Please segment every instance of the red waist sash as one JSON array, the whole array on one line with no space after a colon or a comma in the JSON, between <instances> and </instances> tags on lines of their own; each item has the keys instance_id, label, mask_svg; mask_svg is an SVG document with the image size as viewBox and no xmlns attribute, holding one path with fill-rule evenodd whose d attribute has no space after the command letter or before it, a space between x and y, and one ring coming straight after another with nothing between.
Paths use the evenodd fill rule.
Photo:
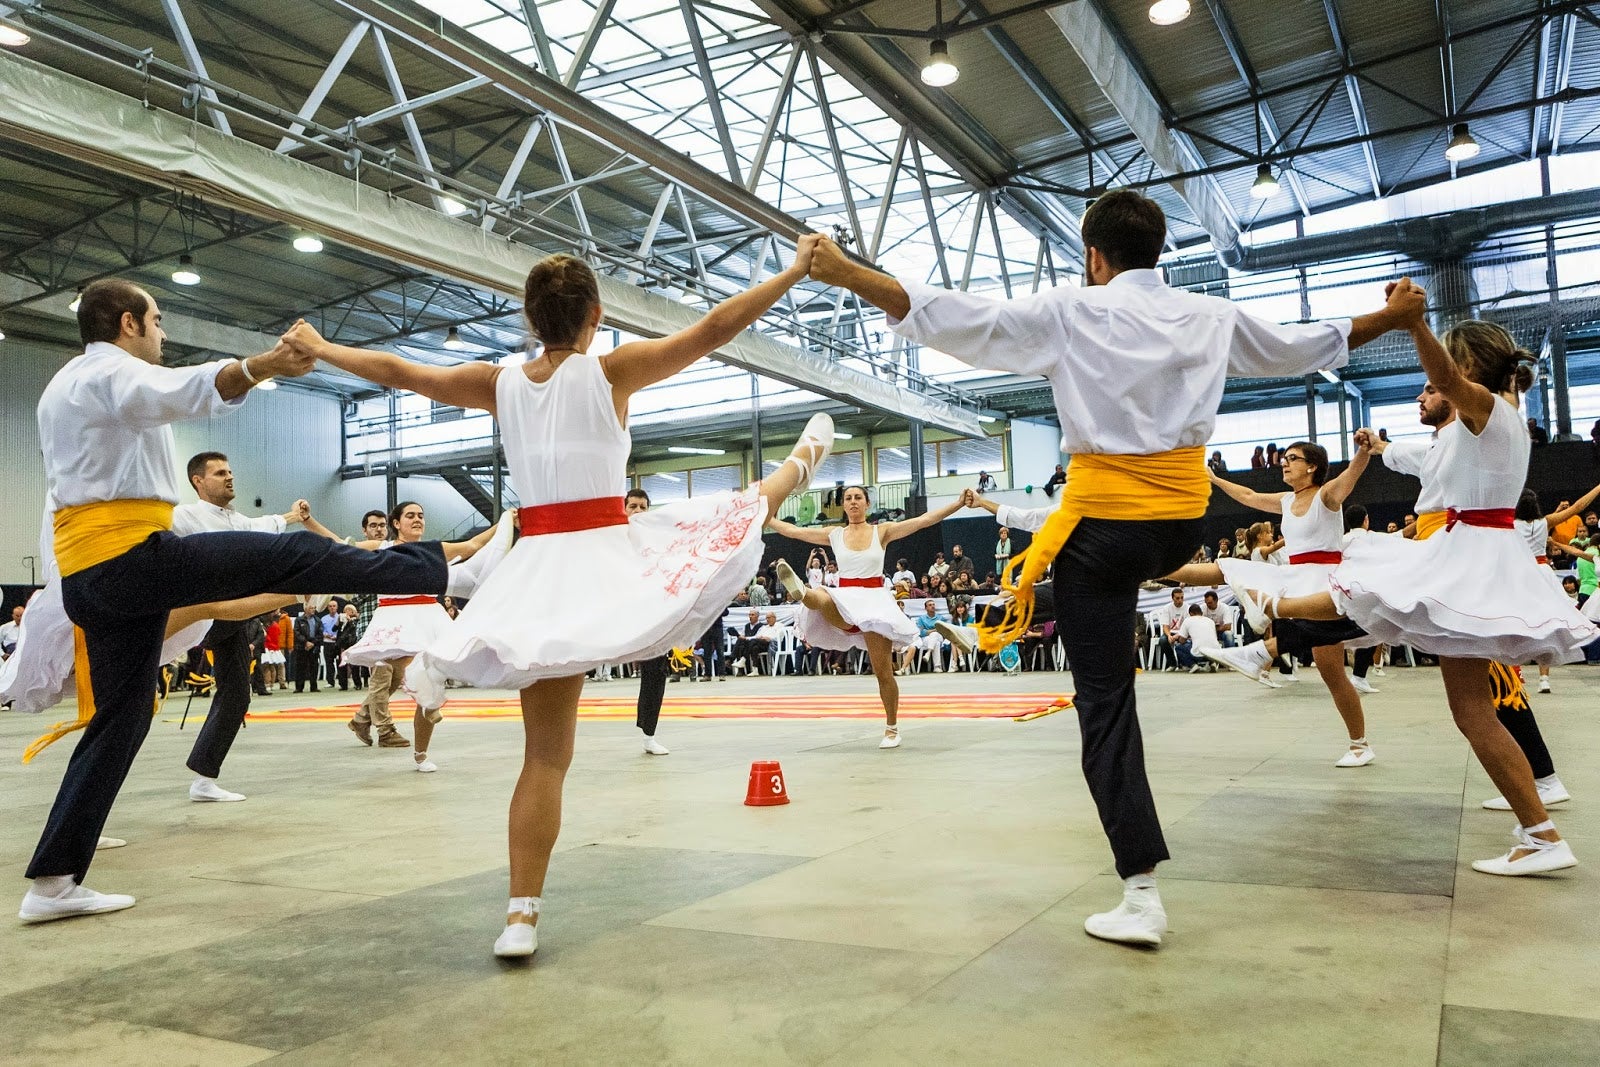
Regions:
<instances>
[{"instance_id":1,"label":"red waist sash","mask_svg":"<svg viewBox=\"0 0 1600 1067\"><path fill-rule=\"evenodd\" d=\"M1466 509L1446 508L1446 530L1452 529L1457 522L1470 526L1497 529L1514 529L1515 513L1514 508L1482 509Z\"/></svg>"},{"instance_id":2,"label":"red waist sash","mask_svg":"<svg viewBox=\"0 0 1600 1067\"><path fill-rule=\"evenodd\" d=\"M617 496L524 507L519 509L518 519L521 535L528 536L573 532L626 524L628 520L623 497Z\"/></svg>"},{"instance_id":3,"label":"red waist sash","mask_svg":"<svg viewBox=\"0 0 1600 1067\"><path fill-rule=\"evenodd\" d=\"M1538 554L1535 558L1537 564L1544 565L1549 565L1549 559L1547 555L1542 554Z\"/></svg>"},{"instance_id":4,"label":"red waist sash","mask_svg":"<svg viewBox=\"0 0 1600 1067\"><path fill-rule=\"evenodd\" d=\"M430 595L414 595L416 596L393 597L378 597L378 607L416 606L420 605L437 604L437 597Z\"/></svg>"},{"instance_id":5,"label":"red waist sash","mask_svg":"<svg viewBox=\"0 0 1600 1067\"><path fill-rule=\"evenodd\" d=\"M883 588L883 580L880 576L873 578L839 578L839 586L843 588Z\"/></svg>"},{"instance_id":6,"label":"red waist sash","mask_svg":"<svg viewBox=\"0 0 1600 1067\"><path fill-rule=\"evenodd\" d=\"M1342 562L1342 552L1335 550L1319 550L1293 554L1288 557L1290 565L1309 564L1328 564L1335 565Z\"/></svg>"}]
</instances>

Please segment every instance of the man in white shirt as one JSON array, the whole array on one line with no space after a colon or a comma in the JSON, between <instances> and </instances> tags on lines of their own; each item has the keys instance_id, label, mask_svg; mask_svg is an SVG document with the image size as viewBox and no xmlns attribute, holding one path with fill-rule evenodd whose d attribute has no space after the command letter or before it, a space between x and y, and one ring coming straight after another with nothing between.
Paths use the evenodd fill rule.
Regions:
<instances>
[{"instance_id":1,"label":"man in white shirt","mask_svg":"<svg viewBox=\"0 0 1600 1067\"><path fill-rule=\"evenodd\" d=\"M21 623L24 613L24 608L21 604L13 608L11 618L8 622L0 625L0 661L8 659L15 649L18 639Z\"/></svg>"},{"instance_id":2,"label":"man in white shirt","mask_svg":"<svg viewBox=\"0 0 1600 1067\"><path fill-rule=\"evenodd\" d=\"M1058 629L1073 669L1085 775L1126 887L1121 906L1086 920L1086 933L1105 939L1145 945L1159 944L1167 922L1155 885L1154 867L1169 857L1146 775L1134 694L1134 620L1140 581L1167 573L1187 560L1202 537L1206 499L1205 456L1226 377L1293 377L1345 365L1351 349L1403 324L1392 308L1354 320L1282 325L1253 317L1226 300L1168 288L1156 268L1166 240L1166 220L1158 204L1130 190L1116 190L1098 199L1082 218L1086 286L1054 288L1005 302L895 279L851 260L831 240L821 240L812 259L811 277L848 289L886 312L894 332L978 367L1049 378L1062 431L1062 453L1072 456L1052 542L1061 546L1054 572ZM1143 517L1130 517L1124 484L1144 485L1133 497ZM1047 551L1028 561L1022 580L1033 582Z\"/></svg>"},{"instance_id":3,"label":"man in white shirt","mask_svg":"<svg viewBox=\"0 0 1600 1067\"><path fill-rule=\"evenodd\" d=\"M909 568L907 560L901 559L897 561L896 568L891 577L891 584L897 584L903 581L911 585L915 585L917 580L916 576Z\"/></svg>"},{"instance_id":4,"label":"man in white shirt","mask_svg":"<svg viewBox=\"0 0 1600 1067\"><path fill-rule=\"evenodd\" d=\"M1206 662L1198 657L1203 656L1203 649L1217 649L1221 647L1215 622L1207 617L1199 604L1191 604L1182 620L1172 633L1172 646L1180 666L1188 669L1191 674L1208 669Z\"/></svg>"},{"instance_id":5,"label":"man in white shirt","mask_svg":"<svg viewBox=\"0 0 1600 1067\"><path fill-rule=\"evenodd\" d=\"M1221 647L1233 647L1235 642L1232 633L1235 617L1228 607L1220 603L1216 590L1210 590L1203 595L1202 614L1213 623L1216 629Z\"/></svg>"},{"instance_id":6,"label":"man in white shirt","mask_svg":"<svg viewBox=\"0 0 1600 1067\"><path fill-rule=\"evenodd\" d=\"M84 635L94 707L71 758L26 876L33 881L18 914L27 923L131 908L132 896L97 893L82 885L111 806L150 727L159 656L168 614L173 608L272 592L312 595L329 589L401 593L446 591L447 567L439 542L424 542L375 553L304 533L274 535L254 532L203 533L180 539L169 531L178 494L172 421L225 414L238 408L250 389L267 377L304 375L315 361L284 346L246 359L164 369L160 309L149 293L126 281L105 278L84 288L76 317L86 350L56 373L40 395L38 418L44 470L54 507L53 557L61 573L62 606Z\"/></svg>"},{"instance_id":7,"label":"man in white shirt","mask_svg":"<svg viewBox=\"0 0 1600 1067\"><path fill-rule=\"evenodd\" d=\"M206 645L212 651L215 686L210 709L196 739L186 766L197 775L188 792L192 802L242 802L246 796L220 788L215 781L250 707L250 647L247 637L249 622L215 621L206 635ZM303 523L308 530L337 541L338 537L311 517L308 501L298 500L286 514L249 517L234 511L234 476L227 456L219 452L202 452L190 458L185 473L199 500L173 508L172 532L181 537L206 532L255 531L281 535L288 524Z\"/></svg>"}]
</instances>

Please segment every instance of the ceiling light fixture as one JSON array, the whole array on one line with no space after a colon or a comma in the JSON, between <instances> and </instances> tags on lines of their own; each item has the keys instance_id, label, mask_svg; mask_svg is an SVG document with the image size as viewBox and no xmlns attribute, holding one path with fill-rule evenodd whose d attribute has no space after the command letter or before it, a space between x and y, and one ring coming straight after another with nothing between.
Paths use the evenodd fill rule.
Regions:
<instances>
[{"instance_id":1,"label":"ceiling light fixture","mask_svg":"<svg viewBox=\"0 0 1600 1067\"><path fill-rule=\"evenodd\" d=\"M997 421L996 417L989 415L979 414L975 416L980 423L992 423Z\"/></svg>"},{"instance_id":2,"label":"ceiling light fixture","mask_svg":"<svg viewBox=\"0 0 1600 1067\"><path fill-rule=\"evenodd\" d=\"M69 310L74 313L78 311L81 305L83 291L83 287L79 286L73 299L69 304Z\"/></svg>"},{"instance_id":3,"label":"ceiling light fixture","mask_svg":"<svg viewBox=\"0 0 1600 1067\"><path fill-rule=\"evenodd\" d=\"M461 216L469 213L472 209L459 200L449 196L441 196L439 199L440 205L445 213L452 216Z\"/></svg>"},{"instance_id":4,"label":"ceiling light fixture","mask_svg":"<svg viewBox=\"0 0 1600 1067\"><path fill-rule=\"evenodd\" d=\"M663 472L659 472L654 476L676 483L681 483L682 479L672 474Z\"/></svg>"},{"instance_id":5,"label":"ceiling light fixture","mask_svg":"<svg viewBox=\"0 0 1600 1067\"><path fill-rule=\"evenodd\" d=\"M278 389L278 384L275 378L268 377L256 384L255 389L258 391L272 391Z\"/></svg>"},{"instance_id":6,"label":"ceiling light fixture","mask_svg":"<svg viewBox=\"0 0 1600 1067\"><path fill-rule=\"evenodd\" d=\"M835 440L848 440L853 439L853 435L849 433L835 431L834 436L833 434Z\"/></svg>"},{"instance_id":7,"label":"ceiling light fixture","mask_svg":"<svg viewBox=\"0 0 1600 1067\"><path fill-rule=\"evenodd\" d=\"M947 41L941 37L932 40L929 57L921 69L920 77L924 84L933 87L944 87L954 83L959 78L959 70L950 59ZM942 9L942 0L936 0L936 22L933 33L939 33L943 30Z\"/></svg>"},{"instance_id":8,"label":"ceiling light fixture","mask_svg":"<svg viewBox=\"0 0 1600 1067\"><path fill-rule=\"evenodd\" d=\"M1452 162L1462 162L1476 157L1480 151L1480 146L1470 133L1467 123L1457 123L1451 127L1452 137L1444 152L1446 159Z\"/></svg>"},{"instance_id":9,"label":"ceiling light fixture","mask_svg":"<svg viewBox=\"0 0 1600 1067\"><path fill-rule=\"evenodd\" d=\"M1276 195L1280 190L1280 184L1268 163L1261 163L1257 169L1257 175L1250 191L1251 198L1261 200L1268 199Z\"/></svg>"},{"instance_id":10,"label":"ceiling light fixture","mask_svg":"<svg viewBox=\"0 0 1600 1067\"><path fill-rule=\"evenodd\" d=\"M324 246L322 241L315 236L308 234L301 234L293 239L293 247L298 251L305 253L318 253L323 251Z\"/></svg>"},{"instance_id":11,"label":"ceiling light fixture","mask_svg":"<svg viewBox=\"0 0 1600 1067\"><path fill-rule=\"evenodd\" d=\"M0 330L0 341L5 341L5 336L3 330Z\"/></svg>"},{"instance_id":12,"label":"ceiling light fixture","mask_svg":"<svg viewBox=\"0 0 1600 1067\"><path fill-rule=\"evenodd\" d=\"M889 447L887 451L903 458L909 458L909 454L905 450L895 447Z\"/></svg>"},{"instance_id":13,"label":"ceiling light fixture","mask_svg":"<svg viewBox=\"0 0 1600 1067\"><path fill-rule=\"evenodd\" d=\"M32 38L26 33L13 27L0 25L0 46L11 48L19 48L28 44Z\"/></svg>"},{"instance_id":14,"label":"ceiling light fixture","mask_svg":"<svg viewBox=\"0 0 1600 1067\"><path fill-rule=\"evenodd\" d=\"M201 281L201 277L194 269L192 256L186 253L179 257L179 266L171 273L171 280L175 283L186 286L198 285Z\"/></svg>"},{"instance_id":15,"label":"ceiling light fixture","mask_svg":"<svg viewBox=\"0 0 1600 1067\"><path fill-rule=\"evenodd\" d=\"M688 446L668 446L667 451L671 453L691 455L707 455L718 456L726 454L726 450L718 448L708 448Z\"/></svg>"},{"instance_id":16,"label":"ceiling light fixture","mask_svg":"<svg viewBox=\"0 0 1600 1067\"><path fill-rule=\"evenodd\" d=\"M1191 12L1191 6L1189 0L1157 0L1149 6L1148 18L1153 24L1162 26L1173 25L1181 22L1188 18Z\"/></svg>"},{"instance_id":17,"label":"ceiling light fixture","mask_svg":"<svg viewBox=\"0 0 1600 1067\"><path fill-rule=\"evenodd\" d=\"M446 339L443 343L444 348L452 350L458 350L465 349L467 346L460 336L458 328L455 325L448 328Z\"/></svg>"}]
</instances>

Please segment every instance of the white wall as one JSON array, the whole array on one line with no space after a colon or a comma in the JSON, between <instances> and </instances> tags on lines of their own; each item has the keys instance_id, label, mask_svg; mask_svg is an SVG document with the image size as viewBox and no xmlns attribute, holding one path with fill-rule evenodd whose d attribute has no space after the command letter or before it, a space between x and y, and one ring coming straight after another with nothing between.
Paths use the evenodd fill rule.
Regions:
<instances>
[{"instance_id":1,"label":"white wall","mask_svg":"<svg viewBox=\"0 0 1600 1067\"><path fill-rule=\"evenodd\" d=\"M318 520L342 535L360 534L359 517L370 508L385 508L385 486L382 477L339 481L342 406L338 398L287 388L253 393L239 410L223 416L175 424L179 484L185 484L182 467L195 452L213 450L227 453L236 476L237 508L248 514L286 511L296 498L307 498ZM77 351L8 338L0 343L0 484L6 505L0 512L0 584L22 584L34 580L23 557L36 555L45 487L36 420L37 401L49 379ZM433 478L406 478L399 482L401 498L419 500L427 510L430 533L444 536L474 513L468 504L443 481Z\"/></svg>"},{"instance_id":2,"label":"white wall","mask_svg":"<svg viewBox=\"0 0 1600 1067\"><path fill-rule=\"evenodd\" d=\"M1060 452L1061 430L1048 423L1024 419L1014 419L1009 423L1012 446L1012 462L1011 485L1018 488L1028 485L1041 488L1053 473L1055 466L1064 462Z\"/></svg>"}]
</instances>

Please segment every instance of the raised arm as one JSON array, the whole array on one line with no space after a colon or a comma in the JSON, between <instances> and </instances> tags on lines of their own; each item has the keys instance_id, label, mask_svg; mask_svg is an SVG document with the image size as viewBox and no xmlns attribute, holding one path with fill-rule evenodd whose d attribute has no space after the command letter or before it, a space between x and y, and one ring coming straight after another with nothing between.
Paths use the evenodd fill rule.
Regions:
<instances>
[{"instance_id":1,"label":"raised arm","mask_svg":"<svg viewBox=\"0 0 1600 1067\"><path fill-rule=\"evenodd\" d=\"M1549 543L1559 550L1571 556L1584 558L1595 559L1597 555L1600 555L1600 551L1593 547L1579 548L1571 544L1558 541L1552 538Z\"/></svg>"},{"instance_id":2,"label":"raised arm","mask_svg":"<svg viewBox=\"0 0 1600 1067\"><path fill-rule=\"evenodd\" d=\"M943 521L964 506L965 493L946 506L935 511L927 512L913 519L880 524L879 533L880 544L885 545Z\"/></svg>"},{"instance_id":3,"label":"raised arm","mask_svg":"<svg viewBox=\"0 0 1600 1067\"><path fill-rule=\"evenodd\" d=\"M787 270L744 292L721 302L696 323L667 337L631 342L620 346L601 360L619 405L635 392L670 377L731 341L760 318L791 288L806 277L810 268L813 249L821 238L814 233L800 236L794 261Z\"/></svg>"},{"instance_id":4,"label":"raised arm","mask_svg":"<svg viewBox=\"0 0 1600 1067\"><path fill-rule=\"evenodd\" d=\"M1363 444L1363 439L1358 435L1356 439L1357 450L1355 455L1339 475L1325 483L1321 491L1322 502L1331 510L1340 510L1371 461L1371 450Z\"/></svg>"},{"instance_id":5,"label":"raised arm","mask_svg":"<svg viewBox=\"0 0 1600 1067\"><path fill-rule=\"evenodd\" d=\"M1600 486L1597 486L1566 508L1553 512L1545 517L1547 522L1551 529L1584 510L1600 495Z\"/></svg>"},{"instance_id":6,"label":"raised arm","mask_svg":"<svg viewBox=\"0 0 1600 1067\"><path fill-rule=\"evenodd\" d=\"M284 336L284 342L292 348L373 383L418 394L443 404L480 409L494 414L495 383L501 369L489 363L477 362L448 366L439 366L417 363L389 353L352 348L328 342L304 320L299 320Z\"/></svg>"},{"instance_id":7,"label":"raised arm","mask_svg":"<svg viewBox=\"0 0 1600 1067\"><path fill-rule=\"evenodd\" d=\"M1467 429L1475 435L1481 431L1494 407L1495 397L1487 388L1470 380L1460 369L1426 323L1426 292L1406 277L1391 285L1391 300L1405 292L1407 299L1402 308L1406 327L1417 347L1420 363L1434 389L1451 404Z\"/></svg>"},{"instance_id":8,"label":"raised arm","mask_svg":"<svg viewBox=\"0 0 1600 1067\"><path fill-rule=\"evenodd\" d=\"M441 542L441 547L446 560L451 561L464 560L470 558L490 540L496 530L496 526L492 523L489 527L468 541L460 542Z\"/></svg>"},{"instance_id":9,"label":"raised arm","mask_svg":"<svg viewBox=\"0 0 1600 1067\"><path fill-rule=\"evenodd\" d=\"M1206 471L1212 484L1236 501L1255 510L1278 514L1282 514L1282 500L1281 495L1261 493L1220 477L1208 467Z\"/></svg>"},{"instance_id":10,"label":"raised arm","mask_svg":"<svg viewBox=\"0 0 1600 1067\"><path fill-rule=\"evenodd\" d=\"M765 528L781 535L804 543L816 545L827 545L829 541L829 528L800 527L781 519L771 517L766 524Z\"/></svg>"}]
</instances>

